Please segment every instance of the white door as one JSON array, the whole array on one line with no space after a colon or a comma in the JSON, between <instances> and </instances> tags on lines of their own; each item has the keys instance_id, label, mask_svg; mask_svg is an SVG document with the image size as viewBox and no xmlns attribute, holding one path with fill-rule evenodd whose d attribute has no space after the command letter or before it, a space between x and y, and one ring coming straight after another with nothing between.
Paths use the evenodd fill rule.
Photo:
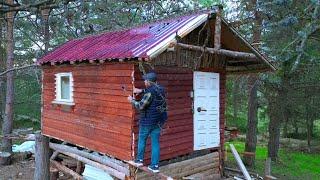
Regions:
<instances>
[{"instance_id":1,"label":"white door","mask_svg":"<svg viewBox=\"0 0 320 180\"><path fill-rule=\"evenodd\" d=\"M219 73L199 72L194 72L194 79L193 83L194 93L194 150L198 150L215 147L218 147L220 143L219 120Z\"/></svg>"}]
</instances>

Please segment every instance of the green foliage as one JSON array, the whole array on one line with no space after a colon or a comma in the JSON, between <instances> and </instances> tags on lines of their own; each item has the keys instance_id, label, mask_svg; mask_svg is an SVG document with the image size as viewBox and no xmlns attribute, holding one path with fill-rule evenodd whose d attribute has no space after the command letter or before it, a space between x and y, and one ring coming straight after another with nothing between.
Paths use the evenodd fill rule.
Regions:
<instances>
[{"instance_id":1,"label":"green foliage","mask_svg":"<svg viewBox=\"0 0 320 180\"><path fill-rule=\"evenodd\" d=\"M285 149L281 149L279 155L279 160L276 162L272 162L272 175L280 179L293 179L291 180L300 179L318 179L320 176L319 162L320 162L320 154L311 154L300 152L293 152ZM260 175L264 175L264 166L265 160L267 156L267 147L262 145L258 145L256 152L256 164L254 168L248 170L256 172ZM234 145L238 152L240 154L244 152L245 145L244 142L234 141L235 142L226 143L224 147L228 150L230 149L229 144L234 144ZM227 156L228 158L226 162L227 166L231 166L236 167L236 163L234 158L231 152L229 151Z\"/></svg>"},{"instance_id":2,"label":"green foliage","mask_svg":"<svg viewBox=\"0 0 320 180\"><path fill-rule=\"evenodd\" d=\"M199 0L199 2L198 0L199 4L205 7L209 7L213 5L221 4L221 0Z\"/></svg>"}]
</instances>

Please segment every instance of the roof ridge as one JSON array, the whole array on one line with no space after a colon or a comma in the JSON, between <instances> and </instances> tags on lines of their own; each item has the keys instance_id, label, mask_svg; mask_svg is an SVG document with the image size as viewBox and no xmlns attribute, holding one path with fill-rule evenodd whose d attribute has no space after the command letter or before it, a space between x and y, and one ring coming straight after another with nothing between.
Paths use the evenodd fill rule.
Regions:
<instances>
[{"instance_id":1,"label":"roof ridge","mask_svg":"<svg viewBox=\"0 0 320 180\"><path fill-rule=\"evenodd\" d=\"M153 21L149 22L143 22L132 26L116 29L112 29L96 32L91 34L87 34L83 36L68 40L68 41L79 40L84 39L90 37L98 36L103 34L120 32L134 29L141 28L152 25L158 23L169 21L173 21L176 19L182 18L190 16L195 15L206 13L208 13L212 10L203 10L199 11L189 11L184 14L176 14L176 16L172 17L168 17L160 19L154 19Z\"/></svg>"}]
</instances>

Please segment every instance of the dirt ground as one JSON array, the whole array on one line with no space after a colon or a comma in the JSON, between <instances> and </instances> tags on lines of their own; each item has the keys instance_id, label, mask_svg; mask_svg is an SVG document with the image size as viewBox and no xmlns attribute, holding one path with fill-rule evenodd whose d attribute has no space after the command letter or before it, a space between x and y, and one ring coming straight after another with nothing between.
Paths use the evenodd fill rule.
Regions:
<instances>
[{"instance_id":1,"label":"dirt ground","mask_svg":"<svg viewBox=\"0 0 320 180\"><path fill-rule=\"evenodd\" d=\"M33 179L35 166L34 165L34 159L30 159L28 160L18 161L14 161L12 165L6 166L0 166L0 179L3 180L31 180Z\"/></svg>"}]
</instances>

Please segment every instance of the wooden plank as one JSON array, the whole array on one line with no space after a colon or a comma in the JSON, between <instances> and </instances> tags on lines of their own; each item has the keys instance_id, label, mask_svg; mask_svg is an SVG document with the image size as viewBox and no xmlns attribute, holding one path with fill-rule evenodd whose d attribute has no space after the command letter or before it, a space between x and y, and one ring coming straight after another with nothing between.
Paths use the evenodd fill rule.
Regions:
<instances>
[{"instance_id":1,"label":"wooden plank","mask_svg":"<svg viewBox=\"0 0 320 180\"><path fill-rule=\"evenodd\" d=\"M71 157L77 160L90 165L100 169L117 178L120 179L124 180L126 176L123 172L120 172L115 169L106 166L96 162L84 157L77 155L73 153L66 152L61 150L55 149L55 150L59 151L59 152Z\"/></svg>"},{"instance_id":2,"label":"wooden plank","mask_svg":"<svg viewBox=\"0 0 320 180\"><path fill-rule=\"evenodd\" d=\"M128 165L129 163L130 165L135 167L145 172L151 176L154 176L159 177L157 179L159 178L165 180L173 180L173 178L171 178L171 177L164 174L160 172L158 173L153 173L149 170L148 169L146 166L139 167L135 165L136 164L132 161L127 161Z\"/></svg>"},{"instance_id":3,"label":"wooden plank","mask_svg":"<svg viewBox=\"0 0 320 180\"><path fill-rule=\"evenodd\" d=\"M63 151L71 153L93 160L102 164L110 167L114 169L124 173L124 174L129 175L130 173L128 168L120 165L111 161L103 156L99 156L94 154L79 150L76 148L64 145L62 145L54 143L50 143L50 148L51 148L59 152Z\"/></svg>"},{"instance_id":4,"label":"wooden plank","mask_svg":"<svg viewBox=\"0 0 320 180\"><path fill-rule=\"evenodd\" d=\"M82 136L89 138L93 139L91 140L101 141L105 143L109 143L110 146L118 146L124 148L129 148L130 146L130 138L131 134L125 135L120 134L119 131L109 130L104 129L92 128L89 126L84 125L80 124L74 124L63 122L56 121L50 120L52 121L45 121L43 122L43 126L45 126L61 130L72 130L75 132L71 132L75 135ZM118 141L121 140L121 142Z\"/></svg>"},{"instance_id":5,"label":"wooden plank","mask_svg":"<svg viewBox=\"0 0 320 180\"><path fill-rule=\"evenodd\" d=\"M43 133L47 135L48 136L53 137L57 139L64 140L76 145L89 149L90 149L116 157L120 159L122 159L126 160L131 159L131 147L128 149L115 147L113 143L113 145L107 145L107 143L96 141L91 139L93 138L89 137L84 137L75 135L72 133L70 133L49 127L44 126L43 129Z\"/></svg>"},{"instance_id":6,"label":"wooden plank","mask_svg":"<svg viewBox=\"0 0 320 180\"><path fill-rule=\"evenodd\" d=\"M64 166L60 163L56 161L52 160L50 162L58 169L64 173L72 176L74 179L78 180L82 180L83 178L82 176L70 169L65 166Z\"/></svg>"},{"instance_id":7,"label":"wooden plank","mask_svg":"<svg viewBox=\"0 0 320 180\"><path fill-rule=\"evenodd\" d=\"M78 115L73 114L70 116L63 116L61 115L68 114L64 112L55 114L56 109L55 111L49 111L43 114L43 117L60 121L66 121L72 123L87 123L85 124L91 123L103 128L109 128L113 126L115 126L113 128L117 129L122 128L128 130L132 129L131 128L131 126L127 124L131 123L131 120L119 120L115 118L116 119L109 119L108 117L104 118L93 117L89 117ZM60 116L64 117L62 118L58 117Z\"/></svg>"}]
</instances>

